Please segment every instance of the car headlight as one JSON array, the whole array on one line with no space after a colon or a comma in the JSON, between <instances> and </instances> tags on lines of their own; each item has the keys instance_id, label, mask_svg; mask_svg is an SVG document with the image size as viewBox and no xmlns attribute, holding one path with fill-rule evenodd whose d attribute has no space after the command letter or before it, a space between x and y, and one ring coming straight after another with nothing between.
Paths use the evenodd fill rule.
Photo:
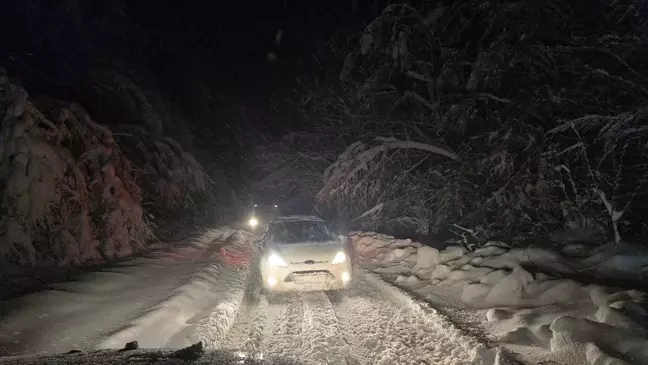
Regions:
<instances>
[{"instance_id":1,"label":"car headlight","mask_svg":"<svg viewBox=\"0 0 648 365\"><path fill-rule=\"evenodd\" d=\"M338 264L342 263L346 260L346 256L343 251L339 251L335 256L333 260L332 259L332 264Z\"/></svg>"},{"instance_id":2,"label":"car headlight","mask_svg":"<svg viewBox=\"0 0 648 365\"><path fill-rule=\"evenodd\" d=\"M277 254L275 253L273 253L268 256L268 261L270 265L271 266L275 266L286 267L287 265L285 261Z\"/></svg>"},{"instance_id":3,"label":"car headlight","mask_svg":"<svg viewBox=\"0 0 648 365\"><path fill-rule=\"evenodd\" d=\"M249 219L248 224L252 227L256 227L258 225L258 221L257 218L253 217Z\"/></svg>"}]
</instances>

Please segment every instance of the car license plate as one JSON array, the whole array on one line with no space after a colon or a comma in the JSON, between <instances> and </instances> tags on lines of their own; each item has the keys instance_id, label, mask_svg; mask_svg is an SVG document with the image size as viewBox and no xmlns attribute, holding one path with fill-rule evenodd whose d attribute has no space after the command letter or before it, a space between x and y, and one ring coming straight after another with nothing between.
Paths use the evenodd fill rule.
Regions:
<instances>
[{"instance_id":1,"label":"car license plate","mask_svg":"<svg viewBox=\"0 0 648 365\"><path fill-rule=\"evenodd\" d=\"M327 275L323 274L295 274L297 275L293 275L293 281L297 284L298 284L321 283L326 281L327 277Z\"/></svg>"}]
</instances>

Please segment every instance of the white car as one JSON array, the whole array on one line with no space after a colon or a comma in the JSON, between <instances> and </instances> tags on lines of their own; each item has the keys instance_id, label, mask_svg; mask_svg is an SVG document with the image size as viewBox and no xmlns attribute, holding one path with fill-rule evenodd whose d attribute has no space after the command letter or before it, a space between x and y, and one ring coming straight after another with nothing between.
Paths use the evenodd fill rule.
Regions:
<instances>
[{"instance_id":1,"label":"white car","mask_svg":"<svg viewBox=\"0 0 648 365\"><path fill-rule=\"evenodd\" d=\"M276 218L270 222L261 241L262 252L260 264L261 275L264 287L270 291L305 291L342 289L348 285L352 276L352 262L346 249L346 243L330 231L322 219L312 216L286 216Z\"/></svg>"}]
</instances>

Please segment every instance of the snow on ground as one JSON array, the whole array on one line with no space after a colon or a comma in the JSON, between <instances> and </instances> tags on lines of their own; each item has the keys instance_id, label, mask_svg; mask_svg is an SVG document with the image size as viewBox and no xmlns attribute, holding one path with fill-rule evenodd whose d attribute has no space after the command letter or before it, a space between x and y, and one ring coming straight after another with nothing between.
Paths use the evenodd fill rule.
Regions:
<instances>
[{"instance_id":1,"label":"snow on ground","mask_svg":"<svg viewBox=\"0 0 648 365\"><path fill-rule=\"evenodd\" d=\"M341 292L314 292L279 294L255 294L240 313L244 313L233 327L223 348L249 351L276 358L291 359L301 364L420 364L425 363L455 365L468 364L481 365L506 364L505 359L497 349L489 349L474 338L465 334L434 310L416 301L399 289L385 282L377 276L360 269L355 271L351 286Z\"/></svg>"},{"instance_id":2,"label":"snow on ground","mask_svg":"<svg viewBox=\"0 0 648 365\"><path fill-rule=\"evenodd\" d=\"M241 293L249 268L234 270L223 267L218 258L219 250L223 245L249 243L250 238L243 232L223 228L207 231L186 246L124 261L109 268L83 275L79 281L54 284L47 290L1 302L0 337L0 355L8 355L43 352L63 352L79 348L121 348L125 343L137 339L141 347L181 347L195 338L203 339L207 334L199 331L205 321L228 321L214 318L222 297L226 295L229 302L236 301L237 293ZM237 315L226 311L222 317Z\"/></svg>"},{"instance_id":3,"label":"snow on ground","mask_svg":"<svg viewBox=\"0 0 648 365\"><path fill-rule=\"evenodd\" d=\"M273 359L270 363L331 364L410 364L485 365L508 364L507 359L498 348L490 348L453 325L446 317L375 275L359 268L355 271L350 287L343 291L269 294L262 290L256 261L239 260L242 252L258 253L251 244L253 237L239 231L222 229L207 231L190 245L133 259L103 270L85 275L77 282L55 284L49 290L2 302L4 316L0 321L0 354L64 353L70 350L121 349L128 342L137 341L140 348L183 348L200 340L205 349L218 351L219 356L245 358L249 360ZM402 241L402 250L385 253L386 261L397 263L406 258L413 264L411 242ZM95 359L101 354L117 358L119 354L104 352L88 352L86 358ZM136 351L130 359L145 361L151 356ZM71 355L59 355L67 363L73 363ZM19 358L0 358L11 363Z\"/></svg>"},{"instance_id":4,"label":"snow on ground","mask_svg":"<svg viewBox=\"0 0 648 365\"><path fill-rule=\"evenodd\" d=\"M646 262L646 255L637 257L637 249L625 250L614 247L588 251L582 247L564 247L562 252L536 247L524 249L511 249L503 242L490 242L483 248L470 253L461 247L450 247L442 251L407 240L397 240L392 237L369 232L350 235L360 262L364 266L393 280L396 285L404 288L440 308L461 327L472 328L501 343L525 362L534 364L549 360L558 363L602 365L607 364L648 364L648 296L640 291L584 284L562 277L583 273L604 279L622 277L636 279L642 262Z\"/></svg>"}]
</instances>

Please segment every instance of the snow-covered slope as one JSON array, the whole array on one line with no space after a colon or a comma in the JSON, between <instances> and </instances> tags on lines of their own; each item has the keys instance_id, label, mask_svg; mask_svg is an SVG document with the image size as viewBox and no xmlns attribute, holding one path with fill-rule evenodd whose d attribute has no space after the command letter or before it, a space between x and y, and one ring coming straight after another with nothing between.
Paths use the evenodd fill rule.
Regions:
<instances>
[{"instance_id":1,"label":"snow-covered slope","mask_svg":"<svg viewBox=\"0 0 648 365\"><path fill-rule=\"evenodd\" d=\"M360 263L378 273L393 277L395 284L407 289L428 301L444 308L451 313L464 309L455 319L481 328L530 363L548 360L573 364L648 364L648 296L641 291L584 284L564 277L584 273L600 278L637 276L646 256L633 256L633 260L624 260L631 255L617 247L600 250L588 255L570 256L565 253L542 248L510 249L504 242L491 242L471 253L460 247L449 247L442 251L413 242L379 234L358 232L350 235ZM472 308L475 316L465 315L467 308ZM573 251L574 247L566 247L564 251ZM628 263L625 267L620 262Z\"/></svg>"}]
</instances>

